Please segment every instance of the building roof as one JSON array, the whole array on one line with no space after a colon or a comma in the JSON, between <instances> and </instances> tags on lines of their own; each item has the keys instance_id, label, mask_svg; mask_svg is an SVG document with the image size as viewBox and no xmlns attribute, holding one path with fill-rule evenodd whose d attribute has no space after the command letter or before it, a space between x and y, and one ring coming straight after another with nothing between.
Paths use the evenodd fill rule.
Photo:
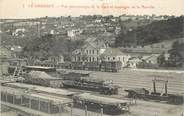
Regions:
<instances>
[{"instance_id":1,"label":"building roof","mask_svg":"<svg viewBox=\"0 0 184 116\"><path fill-rule=\"evenodd\" d=\"M149 56L143 56L142 60L146 60L145 61L149 60L153 60L157 59L160 54L153 54Z\"/></svg>"},{"instance_id":2,"label":"building roof","mask_svg":"<svg viewBox=\"0 0 184 116\"><path fill-rule=\"evenodd\" d=\"M55 94L63 96L68 96L76 94L76 92L69 91L64 89L58 88L45 87L37 85L34 85L22 83L7 83L4 85L16 88L29 89L34 90L38 92L41 92L51 94Z\"/></svg>"},{"instance_id":3,"label":"building roof","mask_svg":"<svg viewBox=\"0 0 184 116\"><path fill-rule=\"evenodd\" d=\"M15 88L2 86L3 89L0 89L1 92L5 92L19 96L24 95L24 96L28 96L30 99L30 97L34 98L38 98L44 100L51 101L56 104L63 104L72 103L72 100L68 98L63 97L49 94L49 95L45 93L43 93L35 92L37 93L33 92L28 92L24 89L19 89L21 88L17 89ZM46 87L45 90L47 90Z\"/></svg>"},{"instance_id":4,"label":"building roof","mask_svg":"<svg viewBox=\"0 0 184 116\"><path fill-rule=\"evenodd\" d=\"M32 71L28 73L29 76L30 74L31 78L36 78L49 79L55 79L57 78L53 77L42 71Z\"/></svg>"},{"instance_id":5,"label":"building roof","mask_svg":"<svg viewBox=\"0 0 184 116\"><path fill-rule=\"evenodd\" d=\"M56 69L52 67L37 66L24 66L24 68L26 68L30 69L28 68L33 69L43 69L47 70L52 69Z\"/></svg>"},{"instance_id":6,"label":"building roof","mask_svg":"<svg viewBox=\"0 0 184 116\"><path fill-rule=\"evenodd\" d=\"M60 97L52 95L42 94L43 93L38 93L34 94L36 93L32 93L27 96L32 97L42 99L51 101L55 103L56 104L65 104L72 103L72 100L68 98Z\"/></svg>"},{"instance_id":7,"label":"building roof","mask_svg":"<svg viewBox=\"0 0 184 116\"><path fill-rule=\"evenodd\" d=\"M20 46L14 46L16 45L12 46L11 46L10 50L12 50L14 52L20 52L24 49Z\"/></svg>"},{"instance_id":8,"label":"building roof","mask_svg":"<svg viewBox=\"0 0 184 116\"><path fill-rule=\"evenodd\" d=\"M106 49L102 55L109 56L116 56L123 55L123 53L117 48L106 48Z\"/></svg>"}]
</instances>

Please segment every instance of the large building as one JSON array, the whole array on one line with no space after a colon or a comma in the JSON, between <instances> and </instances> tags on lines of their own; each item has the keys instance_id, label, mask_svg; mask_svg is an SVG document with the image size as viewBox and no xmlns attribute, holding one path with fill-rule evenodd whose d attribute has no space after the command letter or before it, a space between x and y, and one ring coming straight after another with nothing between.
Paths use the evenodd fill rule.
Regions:
<instances>
[{"instance_id":1,"label":"large building","mask_svg":"<svg viewBox=\"0 0 184 116\"><path fill-rule=\"evenodd\" d=\"M96 62L94 61L100 62L101 58L102 57L100 57L102 53L106 50L107 47L108 49L108 45L102 42L87 42L84 46L79 49L74 50L72 53L72 61L75 62L85 61L86 62Z\"/></svg>"},{"instance_id":2,"label":"large building","mask_svg":"<svg viewBox=\"0 0 184 116\"><path fill-rule=\"evenodd\" d=\"M121 61L122 63L122 67L126 66L126 64L127 62L130 57L130 55L123 53L117 48L112 48L108 46L109 45L104 42L100 41L95 41L91 42L87 42L84 46L79 49L74 50L72 53L72 62L93 62L110 61Z\"/></svg>"}]
</instances>

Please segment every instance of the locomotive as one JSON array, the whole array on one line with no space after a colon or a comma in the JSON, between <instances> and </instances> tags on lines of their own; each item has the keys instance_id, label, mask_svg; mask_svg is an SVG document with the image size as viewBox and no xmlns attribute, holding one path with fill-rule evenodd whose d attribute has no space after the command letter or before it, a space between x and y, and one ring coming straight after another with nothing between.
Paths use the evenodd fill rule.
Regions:
<instances>
[{"instance_id":1,"label":"locomotive","mask_svg":"<svg viewBox=\"0 0 184 116\"><path fill-rule=\"evenodd\" d=\"M87 90L99 92L102 94L110 95L117 94L118 94L118 92L119 86L113 84L113 82L111 80L107 81L97 79L93 79L95 78L87 75L88 76L80 76L79 73L77 77L77 73L74 73L72 74L76 76L72 76L71 72L70 74L66 74L63 78L63 87L68 88L74 88L78 89ZM66 75L71 75L69 76Z\"/></svg>"}]
</instances>

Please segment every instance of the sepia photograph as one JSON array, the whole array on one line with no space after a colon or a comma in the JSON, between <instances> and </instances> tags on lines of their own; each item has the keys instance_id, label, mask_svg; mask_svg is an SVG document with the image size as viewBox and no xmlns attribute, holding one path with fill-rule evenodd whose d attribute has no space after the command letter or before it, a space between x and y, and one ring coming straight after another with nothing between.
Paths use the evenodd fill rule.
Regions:
<instances>
[{"instance_id":1,"label":"sepia photograph","mask_svg":"<svg viewBox=\"0 0 184 116\"><path fill-rule=\"evenodd\" d=\"M184 116L184 13L183 0L0 0L0 96L0 116Z\"/></svg>"}]
</instances>

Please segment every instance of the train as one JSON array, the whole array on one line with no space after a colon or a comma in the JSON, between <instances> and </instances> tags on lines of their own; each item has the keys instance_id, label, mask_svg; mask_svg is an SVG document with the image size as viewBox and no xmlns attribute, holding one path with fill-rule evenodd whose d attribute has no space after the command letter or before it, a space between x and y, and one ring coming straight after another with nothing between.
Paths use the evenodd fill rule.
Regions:
<instances>
[{"instance_id":1,"label":"train","mask_svg":"<svg viewBox=\"0 0 184 116\"><path fill-rule=\"evenodd\" d=\"M88 93L82 93L84 94L75 95L73 98L74 107L76 107L89 110L97 112L100 112L105 114L114 115L118 115L120 114L129 112L129 106L128 102L130 101L126 100L123 100L114 98L99 96L100 95L95 95ZM98 110L101 109L101 111Z\"/></svg>"},{"instance_id":2,"label":"train","mask_svg":"<svg viewBox=\"0 0 184 116\"><path fill-rule=\"evenodd\" d=\"M67 73L56 71L55 68L47 68L39 66L31 66L31 69L30 66L25 66L24 69L24 73L20 76L24 78L19 81L21 82L38 85L50 87L61 88L70 88L86 90L90 91L99 92L100 94L111 95L118 94L118 89L121 88L117 85L113 84L114 83L110 80L106 80L106 81L95 78L89 75L91 74L87 73L83 73L71 72Z\"/></svg>"},{"instance_id":3,"label":"train","mask_svg":"<svg viewBox=\"0 0 184 116\"><path fill-rule=\"evenodd\" d=\"M121 70L122 62L120 61L104 61L100 62L74 62L58 63L58 64L51 62L53 63L38 62L33 65L35 65L39 66L52 67L63 69L67 69L82 70L96 71L111 72L119 72Z\"/></svg>"},{"instance_id":4,"label":"train","mask_svg":"<svg viewBox=\"0 0 184 116\"><path fill-rule=\"evenodd\" d=\"M114 83L110 80L105 81L103 80L97 79L93 77L89 76L79 76L81 75L76 76L78 74L73 73L72 75L68 74L71 76L67 76L67 73L66 76L63 76L63 87L68 88L72 88L86 90L94 91L98 92L102 94L109 95L113 95L118 94L118 89L121 88L117 85L113 84ZM73 74L74 76L72 76Z\"/></svg>"},{"instance_id":5,"label":"train","mask_svg":"<svg viewBox=\"0 0 184 116\"><path fill-rule=\"evenodd\" d=\"M81 109L85 109L86 113L88 111L93 111L99 113L114 115L118 115L120 114L129 112L129 101L105 96L82 92L74 92L70 90L54 88L50 88L50 87L45 88L41 86L22 83L12 82L5 82L5 81L1 83L1 85L4 89L1 90L1 101L7 102L24 107L30 108L42 112L55 114L61 111L58 106L59 105L58 103L60 102L48 102L52 100L54 100L58 101L59 99L64 101L65 103L69 104L69 107L79 108ZM46 105L40 104L40 108L38 108L39 106L39 100L41 104L42 102ZM31 97L33 102L28 102ZM47 100L42 101L42 98L44 98ZM50 107L44 107L48 105L50 105ZM8 99L6 99L6 96L8 96ZM52 103L56 103L58 104L58 105L54 104ZM23 105L23 104L27 104L28 105Z\"/></svg>"}]
</instances>

